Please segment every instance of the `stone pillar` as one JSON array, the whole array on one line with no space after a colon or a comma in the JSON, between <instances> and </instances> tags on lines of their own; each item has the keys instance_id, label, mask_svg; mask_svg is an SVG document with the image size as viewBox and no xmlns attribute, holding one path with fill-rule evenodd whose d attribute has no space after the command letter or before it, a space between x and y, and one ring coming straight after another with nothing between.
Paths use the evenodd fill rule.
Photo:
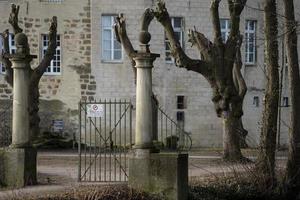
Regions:
<instances>
[{"instance_id":1,"label":"stone pillar","mask_svg":"<svg viewBox=\"0 0 300 200\"><path fill-rule=\"evenodd\" d=\"M28 94L30 75L29 73L31 60L37 56L30 55L30 53L27 36L23 33L19 33L15 35L15 40L17 49L15 54L9 56L14 71L13 94L13 112L12 143L9 148L4 148L0 149L0 161L1 165L0 178L0 182L6 186L16 188L23 187L23 186L36 184L37 180L36 175L36 158L37 154L36 149L31 147L31 139L29 131Z\"/></svg>"},{"instance_id":2,"label":"stone pillar","mask_svg":"<svg viewBox=\"0 0 300 200\"><path fill-rule=\"evenodd\" d=\"M137 72L136 103L136 129L135 144L135 148L140 149L153 149L153 143L154 135L152 125L152 111L153 107L152 106L153 102L152 97L152 69L154 60L160 55L144 52L140 52L133 58L136 63Z\"/></svg>"},{"instance_id":3,"label":"stone pillar","mask_svg":"<svg viewBox=\"0 0 300 200\"><path fill-rule=\"evenodd\" d=\"M12 63L12 67L14 71L14 75L13 98L13 110L12 133L12 142L11 146L17 148L27 147L30 146L29 122L28 103L28 95L29 77L30 61L33 59L22 57L17 55L10 59Z\"/></svg>"},{"instance_id":4,"label":"stone pillar","mask_svg":"<svg viewBox=\"0 0 300 200\"><path fill-rule=\"evenodd\" d=\"M136 64L137 71L136 92L136 123L135 146L129 158L129 176L128 178L129 186L133 188L151 193L157 193L163 195L165 200L187 200L188 196L188 154L168 153L161 153L154 147L153 140L157 139L157 133L154 132L158 129L152 126L156 123L152 120L157 120L157 109L155 113L152 86L152 73L153 63L158 56L160 55L151 53L149 47L151 36L147 29L154 16L151 9L146 9L141 21L142 21L142 30L139 36L139 40L141 44L141 50L135 53L132 58L133 58Z\"/></svg>"}]
</instances>

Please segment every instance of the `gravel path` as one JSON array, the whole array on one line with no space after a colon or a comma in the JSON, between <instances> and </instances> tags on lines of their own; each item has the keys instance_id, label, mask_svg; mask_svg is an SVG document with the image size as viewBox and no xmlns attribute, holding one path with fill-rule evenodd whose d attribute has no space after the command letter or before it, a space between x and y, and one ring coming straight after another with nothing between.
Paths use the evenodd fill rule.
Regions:
<instances>
[{"instance_id":1,"label":"gravel path","mask_svg":"<svg viewBox=\"0 0 300 200\"><path fill-rule=\"evenodd\" d=\"M8 190L0 192L0 200L13 199L11 198L15 197L22 195L34 195L47 194L62 191L76 187L86 183L77 183L78 171L78 156L77 152L65 151L53 151L51 152L39 152L37 158L38 164L37 168L38 172L38 181L39 185L24 188L15 190ZM242 171L252 166L251 164L246 166L244 165L235 165L222 162L221 157L217 155L213 154L208 155L204 155L193 152L189 159L189 178L197 177L201 177L210 176L216 174L224 174L232 172L233 170L238 171ZM281 156L277 159L279 166L283 166L286 161L286 157ZM106 183L95 183L98 184L108 184ZM254 156L249 158L254 159Z\"/></svg>"}]
</instances>

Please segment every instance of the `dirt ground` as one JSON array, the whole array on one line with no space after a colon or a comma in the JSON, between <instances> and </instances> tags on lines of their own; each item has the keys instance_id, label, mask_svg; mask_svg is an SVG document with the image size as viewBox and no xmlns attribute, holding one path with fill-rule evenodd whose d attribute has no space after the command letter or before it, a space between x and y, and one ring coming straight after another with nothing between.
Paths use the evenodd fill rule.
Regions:
<instances>
[{"instance_id":1,"label":"dirt ground","mask_svg":"<svg viewBox=\"0 0 300 200\"><path fill-rule=\"evenodd\" d=\"M90 184L88 183L78 183L78 153L75 151L67 151L39 151L37 159L38 163L37 167L38 173L38 186L32 186L21 189L7 190L7 189L0 192L0 199L10 199L13 197L19 196L20 194L25 195L43 194L65 190L81 184ZM221 152L217 150L197 150L189 153L189 178L192 179L196 177L199 178L219 174L225 174L233 171L242 171L247 169L252 166L252 164L242 165L224 163L221 158ZM277 155L277 167L284 167L286 160L286 152L279 152ZM243 153L251 159L255 159L256 151L248 150ZM110 184L108 183L95 183L98 184Z\"/></svg>"}]
</instances>

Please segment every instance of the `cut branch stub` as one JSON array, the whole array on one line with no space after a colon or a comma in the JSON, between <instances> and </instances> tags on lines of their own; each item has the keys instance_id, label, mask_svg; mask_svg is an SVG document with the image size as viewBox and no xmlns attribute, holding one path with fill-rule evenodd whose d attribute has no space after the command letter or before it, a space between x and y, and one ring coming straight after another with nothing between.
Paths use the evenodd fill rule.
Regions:
<instances>
[{"instance_id":1,"label":"cut branch stub","mask_svg":"<svg viewBox=\"0 0 300 200\"><path fill-rule=\"evenodd\" d=\"M139 41L143 44L145 45L149 43L151 39L151 35L148 31L149 26L154 17L154 14L150 8L146 9L141 19L142 23L141 24L141 31L139 35ZM149 48L147 48L147 52L150 52Z\"/></svg>"},{"instance_id":2,"label":"cut branch stub","mask_svg":"<svg viewBox=\"0 0 300 200\"><path fill-rule=\"evenodd\" d=\"M23 31L19 26L18 22L19 20L18 21L19 7L20 9L19 4L17 7L15 4L11 4L11 11L10 15L9 20L8 20L12 27L13 27L14 33L15 34L17 34L23 32Z\"/></svg>"},{"instance_id":3,"label":"cut branch stub","mask_svg":"<svg viewBox=\"0 0 300 200\"><path fill-rule=\"evenodd\" d=\"M136 51L135 50L129 38L128 37L126 29L126 21L124 16L121 12L117 18L116 16L116 20L114 25L114 29L117 41L120 42L124 49L127 55L131 60L132 65L133 67L135 66L135 62L133 59L133 57Z\"/></svg>"}]
</instances>

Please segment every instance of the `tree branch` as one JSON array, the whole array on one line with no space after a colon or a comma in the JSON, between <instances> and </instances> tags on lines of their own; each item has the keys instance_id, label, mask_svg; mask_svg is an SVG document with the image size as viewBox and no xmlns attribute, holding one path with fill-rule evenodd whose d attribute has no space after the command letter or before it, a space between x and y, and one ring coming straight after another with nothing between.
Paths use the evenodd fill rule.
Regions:
<instances>
[{"instance_id":1,"label":"tree branch","mask_svg":"<svg viewBox=\"0 0 300 200\"><path fill-rule=\"evenodd\" d=\"M116 23L114 24L114 28L117 41L120 42L124 49L131 62L132 67L134 75L134 80L136 83L137 70L135 67L136 64L133 58L136 51L133 47L131 42L127 34L126 27L126 21L124 16L122 12L116 19Z\"/></svg>"},{"instance_id":2,"label":"tree branch","mask_svg":"<svg viewBox=\"0 0 300 200\"><path fill-rule=\"evenodd\" d=\"M116 23L114 24L114 28L117 41L121 43L126 53L130 59L133 67L135 66L135 62L133 59L133 57L136 52L136 50L134 49L130 40L128 37L126 29L126 23L125 18L122 13L116 18Z\"/></svg>"},{"instance_id":3,"label":"tree branch","mask_svg":"<svg viewBox=\"0 0 300 200\"><path fill-rule=\"evenodd\" d=\"M243 37L244 36L240 35L240 38L237 43L236 50L236 56L233 69L233 79L235 87L238 92L240 98L243 99L247 91L247 87L244 79L241 72L242 64L241 52L241 48Z\"/></svg>"},{"instance_id":4,"label":"tree branch","mask_svg":"<svg viewBox=\"0 0 300 200\"><path fill-rule=\"evenodd\" d=\"M189 42L192 43L192 46L196 45L197 49L200 51L201 55L202 55L207 58L211 57L211 51L213 47L213 45L211 41L205 37L205 35L195 30L189 30L188 33L189 38Z\"/></svg>"},{"instance_id":5,"label":"tree branch","mask_svg":"<svg viewBox=\"0 0 300 200\"><path fill-rule=\"evenodd\" d=\"M221 0L212 0L211 9L212 20L214 31L214 43L218 45L223 45L223 41L222 40L220 24L219 11L219 4Z\"/></svg>"},{"instance_id":6,"label":"tree branch","mask_svg":"<svg viewBox=\"0 0 300 200\"><path fill-rule=\"evenodd\" d=\"M234 40L238 39L239 35L239 31L240 17L241 13L243 10L246 4L247 0L228 0L229 9L230 15L231 25L231 29L229 37L228 41L229 40Z\"/></svg>"},{"instance_id":7,"label":"tree branch","mask_svg":"<svg viewBox=\"0 0 300 200\"><path fill-rule=\"evenodd\" d=\"M13 73L12 64L8 57L9 53L10 55L9 38L9 31L8 29L1 33L1 35L3 39L3 51L1 53L1 59L2 63L4 66L6 70L5 79L10 86L12 87L13 85Z\"/></svg>"},{"instance_id":8,"label":"tree branch","mask_svg":"<svg viewBox=\"0 0 300 200\"><path fill-rule=\"evenodd\" d=\"M51 21L51 25L50 25L48 37L49 37L49 44L46 52L43 59L37 68L34 69L31 77L31 81L33 81L33 84L38 84L39 81L42 76L46 70L48 66L50 66L52 59L53 59L56 52L57 42L57 17L53 16Z\"/></svg>"},{"instance_id":9,"label":"tree branch","mask_svg":"<svg viewBox=\"0 0 300 200\"><path fill-rule=\"evenodd\" d=\"M9 20L8 20L11 25L13 28L13 30L15 35L22 32L23 30L19 27L18 22L18 18L19 10L20 6L16 6L15 4L11 4L11 11L10 15Z\"/></svg>"},{"instance_id":10,"label":"tree branch","mask_svg":"<svg viewBox=\"0 0 300 200\"><path fill-rule=\"evenodd\" d=\"M165 4L162 0L158 0L156 8L153 12L157 20L161 23L164 28L167 37L170 42L170 47L172 55L175 59L175 62L176 66L185 68L192 71L200 73L205 76L209 75L208 74L208 66L206 62L201 60L195 60L188 57L185 53L180 45L179 41L176 39L174 31L169 14L165 6Z\"/></svg>"}]
</instances>

